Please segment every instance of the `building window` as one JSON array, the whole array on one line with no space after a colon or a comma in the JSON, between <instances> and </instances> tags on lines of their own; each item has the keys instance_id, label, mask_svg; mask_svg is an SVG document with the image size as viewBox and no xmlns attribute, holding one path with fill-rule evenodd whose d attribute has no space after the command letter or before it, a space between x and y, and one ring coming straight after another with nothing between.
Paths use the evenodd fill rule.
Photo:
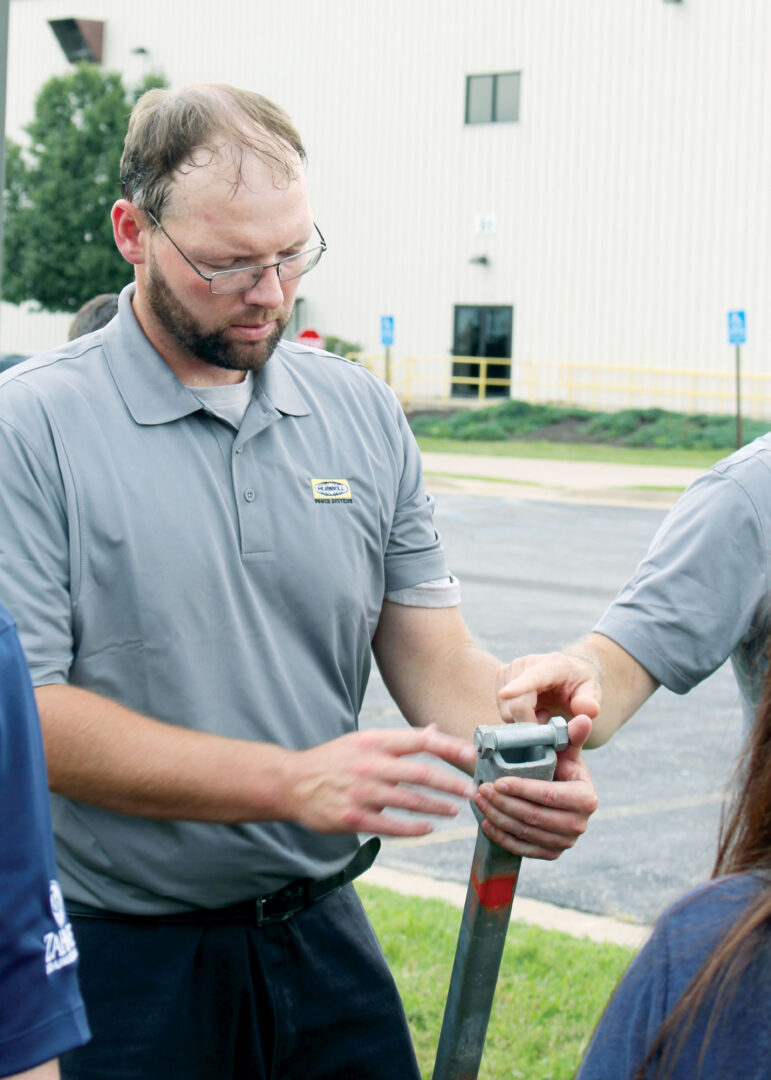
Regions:
<instances>
[{"instance_id":1,"label":"building window","mask_svg":"<svg viewBox=\"0 0 771 1080\"><path fill-rule=\"evenodd\" d=\"M485 75L472 75L467 77L466 90L466 111L465 120L466 124L472 124L498 122L518 122L519 116L520 72Z\"/></svg>"}]
</instances>

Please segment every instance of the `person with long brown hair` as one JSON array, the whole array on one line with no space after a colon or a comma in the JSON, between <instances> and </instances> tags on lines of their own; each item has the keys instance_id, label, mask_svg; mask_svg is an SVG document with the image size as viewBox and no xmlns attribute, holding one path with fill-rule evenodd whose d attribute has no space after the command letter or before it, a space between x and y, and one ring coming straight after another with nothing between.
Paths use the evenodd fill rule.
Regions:
<instances>
[{"instance_id":1,"label":"person with long brown hair","mask_svg":"<svg viewBox=\"0 0 771 1080\"><path fill-rule=\"evenodd\" d=\"M724 1080L729 1077L752 1080L771 1077L771 670L767 676L757 719L741 769L741 781L730 811L724 817L712 880L686 895L660 918L648 943L632 964L601 1019L576 1080Z\"/></svg>"}]
</instances>

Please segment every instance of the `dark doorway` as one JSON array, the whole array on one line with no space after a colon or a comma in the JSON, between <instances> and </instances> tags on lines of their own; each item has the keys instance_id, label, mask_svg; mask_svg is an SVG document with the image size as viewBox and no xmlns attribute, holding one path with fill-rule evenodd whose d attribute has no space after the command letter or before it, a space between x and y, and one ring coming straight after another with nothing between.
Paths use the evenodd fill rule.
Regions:
<instances>
[{"instance_id":1,"label":"dark doorway","mask_svg":"<svg viewBox=\"0 0 771 1080\"><path fill-rule=\"evenodd\" d=\"M454 311L453 355L460 357L504 358L506 363L487 364L487 379L510 379L511 371L513 310L510 306L478 306L456 305ZM452 369L454 377L479 378L481 374L480 364L463 360L453 363ZM452 395L458 397L479 396L479 384L452 382ZM486 385L485 398L510 397L510 385Z\"/></svg>"}]
</instances>

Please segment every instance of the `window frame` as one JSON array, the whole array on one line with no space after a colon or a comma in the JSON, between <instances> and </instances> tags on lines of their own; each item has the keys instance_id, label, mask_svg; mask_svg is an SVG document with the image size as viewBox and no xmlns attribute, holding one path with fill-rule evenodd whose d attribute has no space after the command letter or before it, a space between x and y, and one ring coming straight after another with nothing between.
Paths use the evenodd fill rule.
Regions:
<instances>
[{"instance_id":1,"label":"window frame","mask_svg":"<svg viewBox=\"0 0 771 1080\"><path fill-rule=\"evenodd\" d=\"M521 71L510 71L492 72L471 74L466 76L466 83L464 125L475 126L482 124L520 123ZM472 79L492 79L491 117L485 119L469 119L469 113ZM516 115L514 119L500 119L496 116L498 109L498 80L504 77L516 77Z\"/></svg>"}]
</instances>

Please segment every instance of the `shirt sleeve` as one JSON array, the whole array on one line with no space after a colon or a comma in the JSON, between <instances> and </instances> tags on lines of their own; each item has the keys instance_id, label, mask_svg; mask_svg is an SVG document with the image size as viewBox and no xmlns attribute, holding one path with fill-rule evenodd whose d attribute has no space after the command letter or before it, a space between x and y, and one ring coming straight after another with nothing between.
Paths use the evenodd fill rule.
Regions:
<instances>
[{"instance_id":1,"label":"shirt sleeve","mask_svg":"<svg viewBox=\"0 0 771 1080\"><path fill-rule=\"evenodd\" d=\"M88 1041L90 1034L77 982L77 949L56 876L44 757L32 686L13 624L0 608L0 1077L25 1071Z\"/></svg>"},{"instance_id":2,"label":"shirt sleeve","mask_svg":"<svg viewBox=\"0 0 771 1080\"><path fill-rule=\"evenodd\" d=\"M406 606L431 607L441 608L446 607L454 607L460 605L460 586L458 580L451 576L417 584L411 587L390 591L385 594L385 599Z\"/></svg>"},{"instance_id":3,"label":"shirt sleeve","mask_svg":"<svg viewBox=\"0 0 771 1080\"><path fill-rule=\"evenodd\" d=\"M67 499L56 453L55 436L42 415L36 415L23 388L3 386L4 409L0 421L0 596L14 616L32 677L34 685L67 682L74 652L70 587L70 528L68 524ZM31 429L26 436L6 418L15 410L26 415ZM76 529L77 509L72 519Z\"/></svg>"},{"instance_id":4,"label":"shirt sleeve","mask_svg":"<svg viewBox=\"0 0 771 1080\"><path fill-rule=\"evenodd\" d=\"M594 629L622 646L661 683L677 693L685 693L718 668L742 641L754 636L764 616L768 593L767 554L762 518L749 490L734 475L714 470L695 482L682 496L657 533L646 556Z\"/></svg>"},{"instance_id":5,"label":"shirt sleeve","mask_svg":"<svg viewBox=\"0 0 771 1080\"><path fill-rule=\"evenodd\" d=\"M402 409L389 387L381 383L378 388L381 393L388 391L392 416L397 420L393 431L399 442L395 448L394 459L399 470L397 499L384 559L386 594L449 576L444 553L433 519L435 501L424 489L420 452Z\"/></svg>"}]
</instances>

